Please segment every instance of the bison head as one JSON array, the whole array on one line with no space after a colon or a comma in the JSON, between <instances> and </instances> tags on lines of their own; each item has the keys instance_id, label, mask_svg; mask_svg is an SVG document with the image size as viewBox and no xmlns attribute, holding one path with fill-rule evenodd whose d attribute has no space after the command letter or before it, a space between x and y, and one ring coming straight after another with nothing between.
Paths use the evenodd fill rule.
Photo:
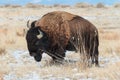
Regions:
<instances>
[{"instance_id":1,"label":"bison head","mask_svg":"<svg viewBox=\"0 0 120 80\"><path fill-rule=\"evenodd\" d=\"M39 62L40 60L41 62L42 56L43 51L44 53L44 49L45 51L48 46L48 39L46 34L41 30L40 29L39 27L35 27L34 23L35 25L35 21L31 23L31 26L27 32L26 37L27 45L30 55L34 57L35 60Z\"/></svg>"}]
</instances>

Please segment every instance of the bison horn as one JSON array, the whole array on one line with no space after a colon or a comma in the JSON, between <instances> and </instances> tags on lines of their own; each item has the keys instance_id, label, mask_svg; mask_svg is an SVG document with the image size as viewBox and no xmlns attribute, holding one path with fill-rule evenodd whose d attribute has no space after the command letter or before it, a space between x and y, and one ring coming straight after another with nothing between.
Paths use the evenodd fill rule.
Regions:
<instances>
[{"instance_id":1,"label":"bison horn","mask_svg":"<svg viewBox=\"0 0 120 80\"><path fill-rule=\"evenodd\" d=\"M29 23L30 20L28 20L27 23L27 27L30 28Z\"/></svg>"},{"instance_id":2,"label":"bison horn","mask_svg":"<svg viewBox=\"0 0 120 80\"><path fill-rule=\"evenodd\" d=\"M38 36L37 34L37 38L40 39L44 36L43 35L42 30L41 32L38 28L39 34Z\"/></svg>"}]
</instances>

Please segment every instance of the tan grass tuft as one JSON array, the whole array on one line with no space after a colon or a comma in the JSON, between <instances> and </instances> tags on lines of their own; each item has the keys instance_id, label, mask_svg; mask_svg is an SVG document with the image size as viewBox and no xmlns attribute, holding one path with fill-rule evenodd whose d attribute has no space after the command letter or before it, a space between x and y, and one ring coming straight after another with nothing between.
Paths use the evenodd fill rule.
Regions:
<instances>
[{"instance_id":1,"label":"tan grass tuft","mask_svg":"<svg viewBox=\"0 0 120 80\"><path fill-rule=\"evenodd\" d=\"M7 35L8 31L8 29L6 28L1 28L0 30L0 34L2 34Z\"/></svg>"},{"instance_id":2,"label":"tan grass tuft","mask_svg":"<svg viewBox=\"0 0 120 80\"><path fill-rule=\"evenodd\" d=\"M6 53L6 49L4 47L0 47L0 55L5 54Z\"/></svg>"},{"instance_id":3,"label":"tan grass tuft","mask_svg":"<svg viewBox=\"0 0 120 80\"><path fill-rule=\"evenodd\" d=\"M3 74L0 73L0 80L3 80Z\"/></svg>"},{"instance_id":4,"label":"tan grass tuft","mask_svg":"<svg viewBox=\"0 0 120 80\"><path fill-rule=\"evenodd\" d=\"M102 3L98 3L96 6L96 8L105 8L105 5Z\"/></svg>"},{"instance_id":5,"label":"tan grass tuft","mask_svg":"<svg viewBox=\"0 0 120 80\"><path fill-rule=\"evenodd\" d=\"M111 40L119 40L120 38L119 34L114 32L106 32L108 33L103 33L102 38L102 39Z\"/></svg>"},{"instance_id":6,"label":"tan grass tuft","mask_svg":"<svg viewBox=\"0 0 120 80\"><path fill-rule=\"evenodd\" d=\"M75 7L80 8L86 8L93 7L93 5L86 3L79 3L75 4Z\"/></svg>"},{"instance_id":7,"label":"tan grass tuft","mask_svg":"<svg viewBox=\"0 0 120 80\"><path fill-rule=\"evenodd\" d=\"M120 8L120 3L117 3L113 6L116 8Z\"/></svg>"},{"instance_id":8,"label":"tan grass tuft","mask_svg":"<svg viewBox=\"0 0 120 80\"><path fill-rule=\"evenodd\" d=\"M24 6L27 8L41 8L45 6L43 5L31 3L29 3Z\"/></svg>"},{"instance_id":9,"label":"tan grass tuft","mask_svg":"<svg viewBox=\"0 0 120 80\"><path fill-rule=\"evenodd\" d=\"M118 53L120 57L120 46L118 46L118 48L117 46L115 50L116 52L117 53Z\"/></svg>"},{"instance_id":10,"label":"tan grass tuft","mask_svg":"<svg viewBox=\"0 0 120 80\"><path fill-rule=\"evenodd\" d=\"M8 44L15 44L17 42L13 39L7 39L5 42Z\"/></svg>"},{"instance_id":11,"label":"tan grass tuft","mask_svg":"<svg viewBox=\"0 0 120 80\"><path fill-rule=\"evenodd\" d=\"M24 29L18 29L20 30L16 30L16 35L20 37L24 37L26 33L26 30Z\"/></svg>"}]
</instances>

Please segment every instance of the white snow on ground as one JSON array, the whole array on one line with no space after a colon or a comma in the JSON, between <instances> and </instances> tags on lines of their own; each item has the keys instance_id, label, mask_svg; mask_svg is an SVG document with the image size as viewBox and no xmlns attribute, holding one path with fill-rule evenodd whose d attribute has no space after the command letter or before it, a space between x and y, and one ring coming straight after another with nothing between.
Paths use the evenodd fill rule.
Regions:
<instances>
[{"instance_id":1,"label":"white snow on ground","mask_svg":"<svg viewBox=\"0 0 120 80\"><path fill-rule=\"evenodd\" d=\"M20 78L16 76L17 75L13 73L9 73L9 74L4 76L4 80L40 80L40 78L35 72L31 72L33 73L28 74L23 77L20 77Z\"/></svg>"},{"instance_id":2,"label":"white snow on ground","mask_svg":"<svg viewBox=\"0 0 120 80\"><path fill-rule=\"evenodd\" d=\"M44 65L41 63L34 62L36 61L29 55L28 51L16 50L18 51L14 51L14 52L10 54L14 59L15 57L15 61L17 62L9 62L8 65L12 68L13 68L14 71L14 67L22 65L26 65L24 64L28 63L32 65L33 64L36 65L34 64L38 65L38 68L40 68L40 65ZM14 72L11 72L5 75L3 79L6 80L57 80L55 79L60 80L71 80L68 78L60 78L62 77L58 78L57 76L57 78L52 76L52 75L48 77L43 78L45 77L39 77L41 76L36 73L38 72L33 71L35 72L31 72L27 74L22 77L18 77ZM102 67L108 66L107 65L112 63L119 62L120 61L120 57L116 57L116 56L115 54L113 58L113 56L109 57L101 57L99 58L100 62L103 62L99 65ZM66 53L67 55L68 56L72 54L76 54L73 52L66 51L68 52ZM81 77L81 80L94 80L91 78L84 78L82 79ZM44 58L49 56L46 54L43 55L43 60L46 60ZM79 59L71 59L74 61L79 61ZM75 76L80 75L82 75L80 73L76 73ZM78 69L75 68L72 70L76 71ZM70 58L65 58L68 59Z\"/></svg>"}]
</instances>

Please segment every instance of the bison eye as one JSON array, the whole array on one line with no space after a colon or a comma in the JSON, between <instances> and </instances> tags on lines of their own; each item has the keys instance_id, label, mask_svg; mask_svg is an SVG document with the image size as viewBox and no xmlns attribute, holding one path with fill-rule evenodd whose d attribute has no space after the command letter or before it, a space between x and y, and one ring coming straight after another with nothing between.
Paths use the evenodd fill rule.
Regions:
<instances>
[{"instance_id":1,"label":"bison eye","mask_svg":"<svg viewBox=\"0 0 120 80\"><path fill-rule=\"evenodd\" d=\"M38 46L39 45L39 41L38 41L34 44Z\"/></svg>"},{"instance_id":2,"label":"bison eye","mask_svg":"<svg viewBox=\"0 0 120 80\"><path fill-rule=\"evenodd\" d=\"M36 53L34 52L30 52L30 56L36 56Z\"/></svg>"}]
</instances>

